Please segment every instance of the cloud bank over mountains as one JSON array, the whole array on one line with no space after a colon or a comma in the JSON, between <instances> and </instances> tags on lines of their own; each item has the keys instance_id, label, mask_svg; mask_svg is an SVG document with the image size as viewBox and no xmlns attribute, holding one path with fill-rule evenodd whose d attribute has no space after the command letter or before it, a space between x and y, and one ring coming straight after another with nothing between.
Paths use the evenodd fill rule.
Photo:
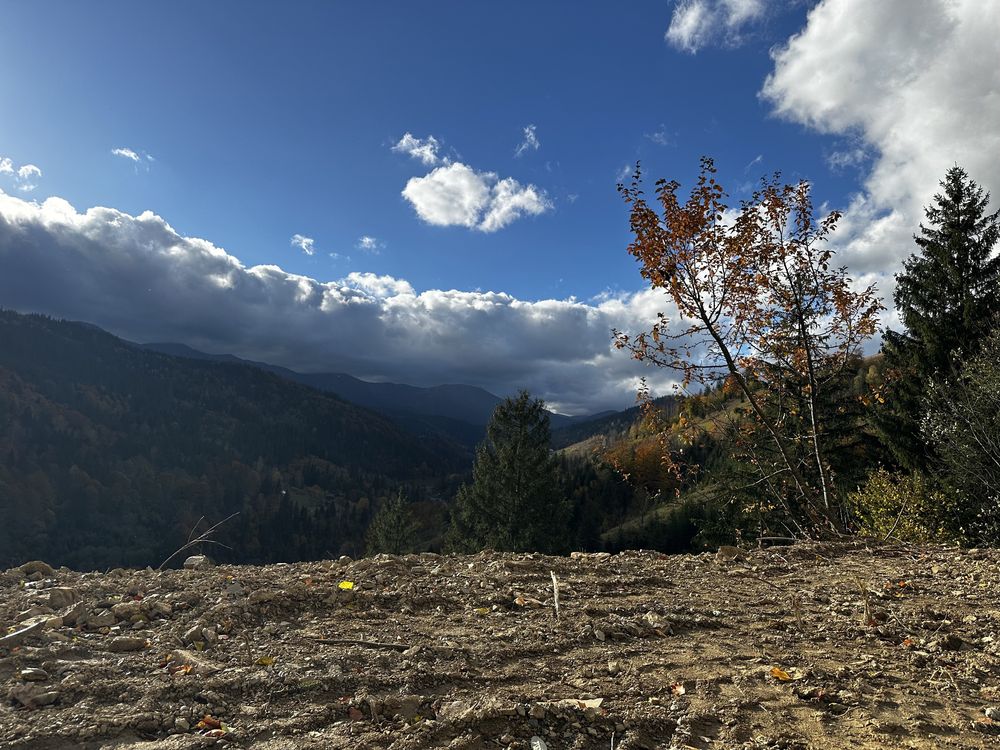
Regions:
<instances>
[{"instance_id":1,"label":"cloud bank over mountains","mask_svg":"<svg viewBox=\"0 0 1000 750\"><path fill-rule=\"evenodd\" d=\"M612 347L610 328L645 329L664 305L663 295L647 291L585 303L573 299L526 301L501 292L441 290L416 291L406 280L355 272L340 280L322 281L286 272L274 264L246 267L233 255L205 240L178 234L165 220L148 211L136 217L108 207L79 212L62 198L52 198L37 204L0 191L0 298L7 307L92 322L136 342L177 341L211 352L225 352L308 371L346 371L357 376L426 385L459 381L479 385L504 395L521 386L570 413L627 406L632 400L639 375L649 375L652 383L666 389L668 375L645 368Z\"/></svg>"}]
</instances>

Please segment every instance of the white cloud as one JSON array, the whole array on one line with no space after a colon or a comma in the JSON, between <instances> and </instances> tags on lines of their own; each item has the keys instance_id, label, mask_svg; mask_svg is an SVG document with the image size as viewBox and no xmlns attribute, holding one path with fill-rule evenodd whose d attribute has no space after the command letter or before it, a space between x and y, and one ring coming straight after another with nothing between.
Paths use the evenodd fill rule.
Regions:
<instances>
[{"instance_id":1,"label":"white cloud","mask_svg":"<svg viewBox=\"0 0 1000 750\"><path fill-rule=\"evenodd\" d=\"M296 233L291 238L290 243L292 246L300 248L306 256L312 256L316 253L315 246L315 242L313 238Z\"/></svg>"},{"instance_id":2,"label":"white cloud","mask_svg":"<svg viewBox=\"0 0 1000 750\"><path fill-rule=\"evenodd\" d=\"M385 243L370 235L362 235L358 240L356 244L357 248L362 250L371 254L379 254L380 249L384 247Z\"/></svg>"},{"instance_id":3,"label":"white cloud","mask_svg":"<svg viewBox=\"0 0 1000 750\"><path fill-rule=\"evenodd\" d=\"M529 150L533 150L537 151L540 147L540 143L537 137L535 124L531 124L523 128L523 139L514 152L515 157L519 157L525 152Z\"/></svg>"},{"instance_id":4,"label":"white cloud","mask_svg":"<svg viewBox=\"0 0 1000 750\"><path fill-rule=\"evenodd\" d=\"M112 154L132 161L137 163L140 161L140 157L138 153L131 149L126 147L119 147L111 150Z\"/></svg>"},{"instance_id":5,"label":"white cloud","mask_svg":"<svg viewBox=\"0 0 1000 750\"><path fill-rule=\"evenodd\" d=\"M533 185L524 186L512 178L499 179L493 172L479 172L458 161L437 168L425 176L410 178L401 194L414 206L419 217L427 223L440 226L463 226L485 232L496 231L524 215L538 215L552 208L552 203L542 190Z\"/></svg>"},{"instance_id":6,"label":"white cloud","mask_svg":"<svg viewBox=\"0 0 1000 750\"><path fill-rule=\"evenodd\" d=\"M559 409L574 412L626 406L633 402L635 378L646 373L662 393L671 375L643 367L612 347L610 328L645 329L664 306L664 296L651 291L611 296L587 303L572 299L526 301L495 291L416 290L404 279L354 272L339 280L322 281L284 271L275 265L247 267L224 250L203 239L179 235L165 220L148 211L136 217L111 208L91 208L82 214L60 197L32 203L0 192L0 297L9 308L92 322L135 341L176 341L208 351L220 351L308 371L345 371L363 377L426 385L457 381L478 385L504 395L524 386Z\"/></svg>"},{"instance_id":7,"label":"white cloud","mask_svg":"<svg viewBox=\"0 0 1000 750\"><path fill-rule=\"evenodd\" d=\"M966 168L972 178L992 192L994 208L1000 198L1000 69L1000 3L996 0L824 0L811 10L805 28L773 53L774 67L761 92L780 116L822 132L849 138L856 146L827 158L835 168L862 164L871 159L862 190L850 203L836 235L844 259L856 273L882 279L883 294L890 295L893 273L915 248L911 238L947 169L957 163Z\"/></svg>"},{"instance_id":8,"label":"white cloud","mask_svg":"<svg viewBox=\"0 0 1000 750\"><path fill-rule=\"evenodd\" d=\"M739 43L742 33L749 24L762 18L765 13L768 0L679 0L675 6L665 38L671 45L683 51L693 54L705 46L719 42L730 45Z\"/></svg>"},{"instance_id":9,"label":"white cloud","mask_svg":"<svg viewBox=\"0 0 1000 750\"><path fill-rule=\"evenodd\" d=\"M673 139L671 135L667 130L665 125L661 123L658 129L651 133L645 133L644 137L657 145L664 146L672 145Z\"/></svg>"},{"instance_id":10,"label":"white cloud","mask_svg":"<svg viewBox=\"0 0 1000 750\"><path fill-rule=\"evenodd\" d=\"M14 186L19 190L23 192L29 192L34 190L37 186L38 180L42 175L41 169L37 166L33 164L25 164L17 167L10 157L0 157L0 175L4 175L12 179Z\"/></svg>"},{"instance_id":11,"label":"white cloud","mask_svg":"<svg viewBox=\"0 0 1000 750\"><path fill-rule=\"evenodd\" d=\"M431 134L425 140L413 136L409 131L395 144L391 147L392 151L406 154L421 161L427 167L449 162L447 159L439 156L440 142Z\"/></svg>"}]
</instances>

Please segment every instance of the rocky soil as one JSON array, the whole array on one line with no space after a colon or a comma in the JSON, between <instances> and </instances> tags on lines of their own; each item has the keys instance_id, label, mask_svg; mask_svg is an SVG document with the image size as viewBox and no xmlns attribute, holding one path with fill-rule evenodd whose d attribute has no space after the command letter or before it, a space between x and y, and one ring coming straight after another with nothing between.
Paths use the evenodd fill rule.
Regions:
<instances>
[{"instance_id":1,"label":"rocky soil","mask_svg":"<svg viewBox=\"0 0 1000 750\"><path fill-rule=\"evenodd\" d=\"M487 553L457 558L429 554L256 567L216 566L162 572L126 570L83 574L34 562L0 574L0 748L163 748L181 750L219 745L277 750L305 748L523 748L556 750L594 748L979 748L1000 747L1000 551L850 544L783 547L743 554L729 547L717 555L667 556L646 552L552 557ZM552 573L559 582L559 614L555 614Z\"/></svg>"}]
</instances>

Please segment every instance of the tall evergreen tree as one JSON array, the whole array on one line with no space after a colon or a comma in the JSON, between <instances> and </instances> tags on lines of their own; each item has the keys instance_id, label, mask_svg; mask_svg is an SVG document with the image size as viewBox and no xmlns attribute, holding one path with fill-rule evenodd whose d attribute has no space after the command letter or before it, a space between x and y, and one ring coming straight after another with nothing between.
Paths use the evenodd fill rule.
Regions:
<instances>
[{"instance_id":1,"label":"tall evergreen tree","mask_svg":"<svg viewBox=\"0 0 1000 750\"><path fill-rule=\"evenodd\" d=\"M930 377L955 374L955 352L972 353L995 322L1000 309L1000 258L993 251L1000 237L1000 210L987 214L990 194L976 184L960 166L951 167L941 185L943 192L935 195L933 204L925 209L927 224L921 224L919 235L913 237L919 249L905 261L903 271L898 275L894 300L905 332L885 331L883 349L888 380L884 408L878 413L876 426L902 466L911 469L925 469L930 456L920 434L921 404Z\"/></svg>"},{"instance_id":2,"label":"tall evergreen tree","mask_svg":"<svg viewBox=\"0 0 1000 750\"><path fill-rule=\"evenodd\" d=\"M527 391L521 391L517 397L507 399L497 407L487 428L486 438L477 449L472 483L461 487L456 498L450 542L454 548L467 550L490 548L506 551L560 551L566 543L567 508L559 487L556 461L550 450L549 417L541 400L533 400Z\"/></svg>"}]
</instances>

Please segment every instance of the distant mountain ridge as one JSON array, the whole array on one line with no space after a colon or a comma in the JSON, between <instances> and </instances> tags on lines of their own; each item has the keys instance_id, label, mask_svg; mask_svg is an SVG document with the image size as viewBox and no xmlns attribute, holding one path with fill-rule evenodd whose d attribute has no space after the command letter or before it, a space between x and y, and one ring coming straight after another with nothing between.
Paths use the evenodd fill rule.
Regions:
<instances>
[{"instance_id":1,"label":"distant mountain ridge","mask_svg":"<svg viewBox=\"0 0 1000 750\"><path fill-rule=\"evenodd\" d=\"M145 350L93 326L0 310L0 520L0 567L34 557L86 567L155 564L182 545L201 515L213 522L238 512L225 533L231 559L270 561L362 552L361 537L378 502L402 490L413 500L437 501L453 494L449 483L461 477L469 466L469 450L436 435L417 436L381 414L252 366L227 366Z\"/></svg>"},{"instance_id":2,"label":"distant mountain ridge","mask_svg":"<svg viewBox=\"0 0 1000 750\"><path fill-rule=\"evenodd\" d=\"M243 359L230 354L212 354L200 351L184 344L169 342L155 342L138 345L145 349L180 357L253 366L316 389L332 393L349 402L390 415L399 423L411 430L434 430L471 447L482 439L483 432L501 398L480 387L461 384L448 384L426 387L395 383L365 381L345 373L303 373L268 363ZM610 412L574 417L549 412L553 431L617 413Z\"/></svg>"}]
</instances>

